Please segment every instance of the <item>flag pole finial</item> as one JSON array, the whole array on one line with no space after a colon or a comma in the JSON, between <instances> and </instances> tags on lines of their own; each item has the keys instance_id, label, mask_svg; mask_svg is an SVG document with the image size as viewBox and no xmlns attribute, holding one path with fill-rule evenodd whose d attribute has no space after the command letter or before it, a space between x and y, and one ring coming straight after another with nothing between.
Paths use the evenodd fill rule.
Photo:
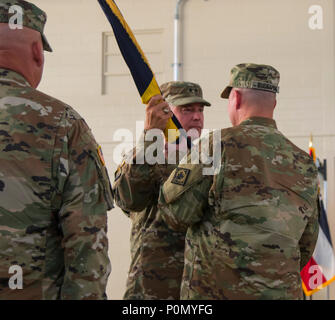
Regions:
<instances>
[{"instance_id":1,"label":"flag pole finial","mask_svg":"<svg viewBox=\"0 0 335 320\"><path fill-rule=\"evenodd\" d=\"M313 137L312 132L310 136L309 147L309 154L315 163L316 159L315 148L313 146Z\"/></svg>"}]
</instances>

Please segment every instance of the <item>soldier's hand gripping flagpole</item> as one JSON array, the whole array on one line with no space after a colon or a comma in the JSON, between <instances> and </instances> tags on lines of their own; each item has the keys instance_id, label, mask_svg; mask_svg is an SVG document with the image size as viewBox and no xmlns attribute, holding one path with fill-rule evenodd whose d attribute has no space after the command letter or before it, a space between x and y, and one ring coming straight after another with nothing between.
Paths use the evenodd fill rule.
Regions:
<instances>
[{"instance_id":1,"label":"soldier's hand gripping flagpole","mask_svg":"<svg viewBox=\"0 0 335 320\"><path fill-rule=\"evenodd\" d=\"M98 0L98 1L110 23L113 29L114 33L116 39L122 55L131 72L134 81L141 97L143 103L147 104L152 97L161 93L155 77L143 52L136 40L130 28L121 13L116 4L113 0ZM181 130L182 126L174 114L170 118L164 131L164 135L169 143L179 143L179 138L181 134L185 135L185 131ZM175 134L168 135L168 129L174 129Z\"/></svg>"}]
</instances>

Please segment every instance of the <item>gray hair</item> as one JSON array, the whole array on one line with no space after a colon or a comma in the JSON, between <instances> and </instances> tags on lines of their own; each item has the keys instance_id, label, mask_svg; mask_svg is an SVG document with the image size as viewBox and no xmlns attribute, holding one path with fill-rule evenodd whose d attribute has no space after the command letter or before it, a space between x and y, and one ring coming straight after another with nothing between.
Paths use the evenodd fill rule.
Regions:
<instances>
[{"instance_id":1,"label":"gray hair","mask_svg":"<svg viewBox=\"0 0 335 320\"><path fill-rule=\"evenodd\" d=\"M272 92L263 91L261 90L242 88L233 88L242 93L242 102L252 105L257 105L267 107L265 106L273 107L276 101L276 94Z\"/></svg>"}]
</instances>

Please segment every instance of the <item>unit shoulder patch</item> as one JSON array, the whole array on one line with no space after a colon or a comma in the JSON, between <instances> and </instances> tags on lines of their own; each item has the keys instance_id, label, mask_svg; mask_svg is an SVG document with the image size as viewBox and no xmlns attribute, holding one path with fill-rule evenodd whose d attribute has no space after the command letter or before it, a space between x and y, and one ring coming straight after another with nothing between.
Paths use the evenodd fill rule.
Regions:
<instances>
[{"instance_id":1,"label":"unit shoulder patch","mask_svg":"<svg viewBox=\"0 0 335 320\"><path fill-rule=\"evenodd\" d=\"M185 164L181 165L173 171L168 179L164 184L162 188L162 192L166 202L170 203L174 201L182 194L195 184L202 180L204 177L202 174L203 165L198 165Z\"/></svg>"},{"instance_id":2,"label":"unit shoulder patch","mask_svg":"<svg viewBox=\"0 0 335 320\"><path fill-rule=\"evenodd\" d=\"M185 186L186 183L188 178L191 171L191 170L184 168L177 168L173 177L171 181L172 184L176 184L178 185Z\"/></svg>"}]
</instances>

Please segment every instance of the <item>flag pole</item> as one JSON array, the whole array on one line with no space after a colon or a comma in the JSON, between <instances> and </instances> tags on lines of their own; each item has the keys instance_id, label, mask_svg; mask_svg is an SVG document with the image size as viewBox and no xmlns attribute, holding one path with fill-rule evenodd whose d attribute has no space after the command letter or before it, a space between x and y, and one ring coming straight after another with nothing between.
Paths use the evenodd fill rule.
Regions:
<instances>
[{"instance_id":1,"label":"flag pole","mask_svg":"<svg viewBox=\"0 0 335 320\"><path fill-rule=\"evenodd\" d=\"M326 215L328 215L328 210L327 212L328 206L327 200L328 198L328 193L327 176L327 161L325 158L323 161L323 171L322 169L323 175L323 182L324 186L323 191L324 195L324 203ZM327 286L327 300L331 299L330 298L330 293L329 286Z\"/></svg>"},{"instance_id":2,"label":"flag pole","mask_svg":"<svg viewBox=\"0 0 335 320\"><path fill-rule=\"evenodd\" d=\"M313 254L310 260L302 270L301 273L303 289L306 295L310 296L324 288L327 287L323 294L323 299L329 299L329 289L328 285L335 280L335 256L328 222L326 209L327 209L328 188L327 181L327 160L324 158L323 164L316 156L315 148L313 146L313 138L311 134L309 149L309 153L314 162L317 169L318 181L318 188L319 226L320 230ZM322 282L315 288L309 285L311 279L310 268L309 268L311 264L316 265L318 271L322 276ZM321 179L323 179L323 184L321 183ZM314 300L311 296L310 300ZM317 294L315 299L318 299Z\"/></svg>"},{"instance_id":3,"label":"flag pole","mask_svg":"<svg viewBox=\"0 0 335 320\"><path fill-rule=\"evenodd\" d=\"M318 158L317 159L316 164L318 172L321 176L323 181L323 192L322 196L323 200L322 199L326 215L328 215L327 212L328 205L327 204L328 194L327 175L327 160L325 159L323 159L323 163L322 164ZM330 298L329 286L327 286L326 295L326 299L329 300Z\"/></svg>"}]
</instances>

